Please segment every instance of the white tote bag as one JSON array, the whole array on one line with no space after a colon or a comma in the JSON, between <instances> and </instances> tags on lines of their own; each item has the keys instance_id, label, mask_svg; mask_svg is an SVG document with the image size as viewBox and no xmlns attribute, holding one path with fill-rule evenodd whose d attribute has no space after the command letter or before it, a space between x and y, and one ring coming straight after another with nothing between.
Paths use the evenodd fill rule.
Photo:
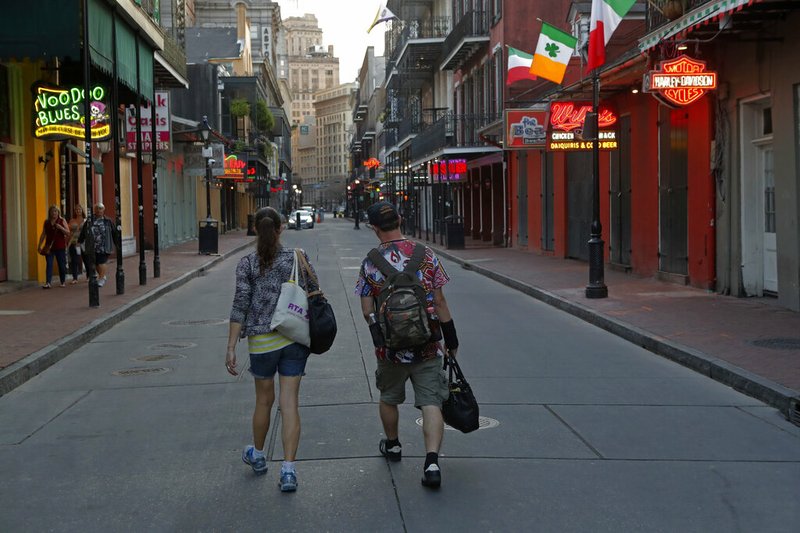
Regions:
<instances>
[{"instance_id":1,"label":"white tote bag","mask_svg":"<svg viewBox=\"0 0 800 533\"><path fill-rule=\"evenodd\" d=\"M270 328L277 331L286 337L309 348L310 343L308 304L306 292L298 283L298 265L297 252L295 248L292 271L289 280L281 285L281 290L276 308L270 324Z\"/></svg>"}]
</instances>

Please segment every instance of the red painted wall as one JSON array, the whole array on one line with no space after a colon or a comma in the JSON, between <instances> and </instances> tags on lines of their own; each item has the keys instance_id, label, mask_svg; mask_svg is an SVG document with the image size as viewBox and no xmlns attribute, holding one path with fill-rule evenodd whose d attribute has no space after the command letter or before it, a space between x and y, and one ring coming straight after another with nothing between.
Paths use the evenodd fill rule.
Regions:
<instances>
[{"instance_id":1,"label":"red painted wall","mask_svg":"<svg viewBox=\"0 0 800 533\"><path fill-rule=\"evenodd\" d=\"M691 284L698 287L713 289L715 284L715 229L713 224L715 217L715 185L710 169L710 144L713 137L713 99L707 96L687 108L689 115L689 142L688 163L689 167L688 186L688 255L689 259L688 270Z\"/></svg>"}]
</instances>

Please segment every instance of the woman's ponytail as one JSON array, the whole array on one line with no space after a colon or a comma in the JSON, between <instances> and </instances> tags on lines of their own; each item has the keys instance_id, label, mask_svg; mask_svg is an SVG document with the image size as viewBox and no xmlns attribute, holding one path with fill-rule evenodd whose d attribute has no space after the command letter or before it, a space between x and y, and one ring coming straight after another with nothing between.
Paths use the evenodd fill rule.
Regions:
<instances>
[{"instance_id":1,"label":"woman's ponytail","mask_svg":"<svg viewBox=\"0 0 800 533\"><path fill-rule=\"evenodd\" d=\"M257 211L255 217L255 226L258 237L257 240L257 254L259 258L260 273L263 273L266 268L271 268L274 259L277 253L279 241L279 234L281 229L282 223L279 213L273 207L264 207Z\"/></svg>"}]
</instances>

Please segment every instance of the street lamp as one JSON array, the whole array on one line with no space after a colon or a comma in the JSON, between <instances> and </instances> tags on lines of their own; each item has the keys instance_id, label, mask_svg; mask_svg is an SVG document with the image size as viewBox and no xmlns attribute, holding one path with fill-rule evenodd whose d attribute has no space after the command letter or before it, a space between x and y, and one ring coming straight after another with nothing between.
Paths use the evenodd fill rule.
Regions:
<instances>
[{"instance_id":1,"label":"street lamp","mask_svg":"<svg viewBox=\"0 0 800 533\"><path fill-rule=\"evenodd\" d=\"M207 120L207 116L203 116L203 122L199 129L204 145L203 155L205 156L206 178L206 189L207 219L211 219L210 183L211 179L210 152L209 146L210 128Z\"/></svg>"},{"instance_id":2,"label":"street lamp","mask_svg":"<svg viewBox=\"0 0 800 533\"><path fill-rule=\"evenodd\" d=\"M202 124L198 129L204 144L202 155L205 159L205 173L206 199L207 215L205 220L200 222L199 235L199 254L218 254L218 224L216 220L212 219L210 193L210 185L212 177L212 165L214 161L211 157L213 153L209 143L211 129L208 123L207 116L204 116Z\"/></svg>"},{"instance_id":3,"label":"street lamp","mask_svg":"<svg viewBox=\"0 0 800 533\"><path fill-rule=\"evenodd\" d=\"M360 219L359 206L358 199L361 192L360 183L360 179L355 179L354 182L353 196L354 200L354 206L355 222L354 229L360 229Z\"/></svg>"}]
</instances>

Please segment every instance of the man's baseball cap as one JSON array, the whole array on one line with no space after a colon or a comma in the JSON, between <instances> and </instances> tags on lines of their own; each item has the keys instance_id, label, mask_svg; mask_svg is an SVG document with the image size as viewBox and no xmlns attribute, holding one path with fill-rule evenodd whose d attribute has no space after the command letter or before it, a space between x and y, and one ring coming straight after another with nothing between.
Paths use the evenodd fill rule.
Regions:
<instances>
[{"instance_id":1,"label":"man's baseball cap","mask_svg":"<svg viewBox=\"0 0 800 533\"><path fill-rule=\"evenodd\" d=\"M379 228L385 228L399 222L399 215L394 205L385 201L381 201L370 206L367 210L368 220L370 224Z\"/></svg>"}]
</instances>

